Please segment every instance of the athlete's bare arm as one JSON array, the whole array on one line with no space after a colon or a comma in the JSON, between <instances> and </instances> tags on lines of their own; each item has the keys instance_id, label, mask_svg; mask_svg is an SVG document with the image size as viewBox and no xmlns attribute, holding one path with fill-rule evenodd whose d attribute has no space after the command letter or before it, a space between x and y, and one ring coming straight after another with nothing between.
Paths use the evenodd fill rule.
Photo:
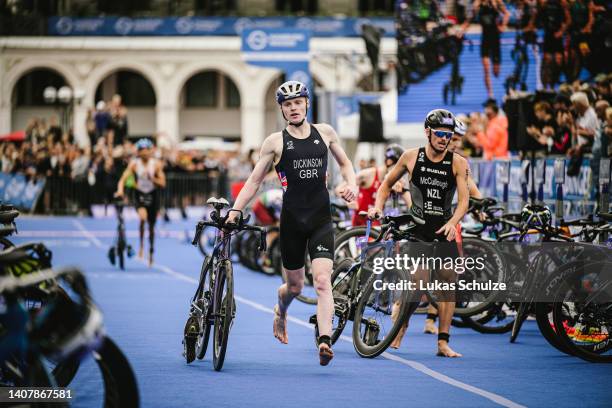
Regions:
<instances>
[{"instance_id":1,"label":"athlete's bare arm","mask_svg":"<svg viewBox=\"0 0 612 408\"><path fill-rule=\"evenodd\" d=\"M469 197L480 199L482 199L482 195L478 188L476 184L470 175L469 177L468 175L468 185Z\"/></svg>"},{"instance_id":2,"label":"athlete's bare arm","mask_svg":"<svg viewBox=\"0 0 612 408\"><path fill-rule=\"evenodd\" d=\"M242 211L255 196L261 184L266 176L270 165L279 157L282 150L282 132L276 132L267 137L263 142L259 159L241 191L235 201L233 208ZM233 212L229 219L234 219L237 213Z\"/></svg>"},{"instance_id":3,"label":"athlete's bare arm","mask_svg":"<svg viewBox=\"0 0 612 408\"><path fill-rule=\"evenodd\" d=\"M418 149L409 149L403 153L399 160L391 170L385 177L378 190L376 196L375 206L367 213L370 218L375 218L380 216L385 203L389 196L395 183L407 172L410 173L415 164L418 151Z\"/></svg>"},{"instance_id":4,"label":"athlete's bare arm","mask_svg":"<svg viewBox=\"0 0 612 408\"><path fill-rule=\"evenodd\" d=\"M357 182L358 186L362 188L366 188L372 184L374 180L377 171L377 167L370 167L372 168L367 168L359 171L357 174Z\"/></svg>"},{"instance_id":5,"label":"athlete's bare arm","mask_svg":"<svg viewBox=\"0 0 612 408\"><path fill-rule=\"evenodd\" d=\"M502 0L498 0L497 4L497 8L502 15L502 22L499 28L501 32L505 31L506 28L510 17L510 13Z\"/></svg>"},{"instance_id":6,"label":"athlete's bare arm","mask_svg":"<svg viewBox=\"0 0 612 408\"><path fill-rule=\"evenodd\" d=\"M166 184L166 180L165 173L163 169L163 164L159 161L156 166L155 173L153 178L153 182L156 186L161 188L165 188Z\"/></svg>"},{"instance_id":7,"label":"athlete's bare arm","mask_svg":"<svg viewBox=\"0 0 612 408\"><path fill-rule=\"evenodd\" d=\"M456 154L455 160L453 160L453 166L456 178L458 197L458 203L452 218L451 219L455 224L455 225L461 221L467 212L469 204L469 192L468 188L469 172L469 166L466 159Z\"/></svg>"},{"instance_id":8,"label":"athlete's bare arm","mask_svg":"<svg viewBox=\"0 0 612 408\"><path fill-rule=\"evenodd\" d=\"M356 177L352 163L347 156L340 144L339 139L334 129L329 124L317 124L316 128L322 136L328 145L331 152L339 166L343 178L347 183L346 188L339 192L341 197L348 202L352 202L357 196L358 192L357 190Z\"/></svg>"},{"instance_id":9,"label":"athlete's bare arm","mask_svg":"<svg viewBox=\"0 0 612 408\"><path fill-rule=\"evenodd\" d=\"M133 174L135 165L136 163L132 160L128 165L126 169L124 171L118 183L117 189L116 196L121 197L124 195L124 186L125 182L130 175Z\"/></svg>"}]
</instances>

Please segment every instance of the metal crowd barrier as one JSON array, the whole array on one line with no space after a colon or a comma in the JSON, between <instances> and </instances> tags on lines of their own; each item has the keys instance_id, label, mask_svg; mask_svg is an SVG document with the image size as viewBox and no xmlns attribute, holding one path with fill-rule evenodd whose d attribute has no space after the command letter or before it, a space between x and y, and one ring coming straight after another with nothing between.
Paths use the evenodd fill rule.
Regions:
<instances>
[{"instance_id":1,"label":"metal crowd barrier","mask_svg":"<svg viewBox=\"0 0 612 408\"><path fill-rule=\"evenodd\" d=\"M66 177L60 178L47 178L45 188L39 200L35 212L40 213L61 215L66 214L90 214L92 205L108 204L112 202L113 196L116 190L116 183L109 183L105 186L102 180L97 180L93 186L88 183L86 179L79 182ZM166 188L161 190L160 203L163 208L185 208L189 206L202 206L210 196L229 198L229 183L226 172L212 171L201 173L166 173ZM133 202L134 189L126 189L126 194L129 200Z\"/></svg>"}]
</instances>

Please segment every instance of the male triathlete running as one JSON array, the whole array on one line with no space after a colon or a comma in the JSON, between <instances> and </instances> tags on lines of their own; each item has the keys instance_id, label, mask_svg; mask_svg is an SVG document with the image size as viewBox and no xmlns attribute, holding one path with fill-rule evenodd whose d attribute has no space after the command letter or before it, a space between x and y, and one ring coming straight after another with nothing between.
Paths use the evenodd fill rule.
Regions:
<instances>
[{"instance_id":1,"label":"male triathlete running","mask_svg":"<svg viewBox=\"0 0 612 408\"><path fill-rule=\"evenodd\" d=\"M339 166L343 177L347 184L339 193L344 200L351 203L357 196L357 188L352 164L341 147L336 133L332 127L326 124L310 124L306 119L309 102L309 91L303 83L296 81L284 82L276 91L276 100L288 126L281 132L273 133L264 140L258 162L234 203L234 209L242 210L255 195L269 165L274 163L284 191L280 223L282 261L288 282L280 286L278 293L278 303L274 309L275 314L273 328L275 337L284 344L288 343L287 328L287 310L293 298L300 294L304 284L304 261L306 249L310 255L315 288L318 297L317 310L317 321L321 335L318 340L320 364L326 366L333 357L330 338L334 308L331 284L331 275L333 264L334 240L329 197L326 182L328 150L332 153ZM238 214L233 211L228 222L233 222Z\"/></svg>"},{"instance_id":2,"label":"male triathlete running","mask_svg":"<svg viewBox=\"0 0 612 408\"><path fill-rule=\"evenodd\" d=\"M357 181L359 188L359 192L357 200L357 206L352 218L352 226L361 226L366 224L367 217L358 214L361 212L367 211L374 205L377 191L382 181L390 169L396 164L405 150L397 144L390 144L385 150L385 161L383 166L366 168L357 173ZM394 185L393 189L396 194L400 194L408 206L410 206L410 201L409 193L403 191L404 187L401 181ZM342 188L343 184L338 187Z\"/></svg>"},{"instance_id":3,"label":"male triathlete running","mask_svg":"<svg viewBox=\"0 0 612 408\"><path fill-rule=\"evenodd\" d=\"M422 225L417 225L413 231L428 242L441 241L455 241L457 224L461 221L468 208L468 190L467 183L469 172L467 161L462 157L446 150L455 130L455 119L451 112L440 108L427 113L424 126L428 143L425 147L409 150L404 153L397 164L385 178L377 194L375 206L369 210L368 214L371 219L380 218L384 204L390 194L392 186L407 172L410 176L410 191L413 203L411 209L412 213L426 222ZM461 357L448 346L450 325L455 306L453 302L438 302L440 316L437 355L449 357ZM449 257L455 258L459 255L456 245L444 246L444 254L439 252L434 255L442 258ZM454 282L456 276L453 270L443 269L439 271L439 279L446 282ZM456 209L452 213L451 204L456 189L458 193L458 201Z\"/></svg>"},{"instance_id":4,"label":"male triathlete running","mask_svg":"<svg viewBox=\"0 0 612 408\"><path fill-rule=\"evenodd\" d=\"M462 144L462 140L467 131L467 125L456 117L455 120L455 126L454 133L448 145L447 150L462 155L458 152L461 148ZM437 334L438 330L435 324L438 314L438 309L429 304L424 328L424 333L429 334ZM471 174L468 179L468 185L469 197L481 199L482 195L473 179L472 179ZM461 238L461 224L457 224L457 229L456 236L458 243ZM401 339L400 337L395 345L399 347Z\"/></svg>"},{"instance_id":5,"label":"male triathlete running","mask_svg":"<svg viewBox=\"0 0 612 408\"><path fill-rule=\"evenodd\" d=\"M140 219L139 228L139 241L140 245L138 255L142 259L144 255L144 239L145 221L149 226L149 267L153 264L154 243L155 239L154 229L159 209L159 188L165 187L166 181L162 163L158 160L152 157L154 145L149 139L142 138L135 144L138 152L138 157L130 162L119 180L116 195L118 197L123 197L124 193L124 184L128 177L133 174L136 179L136 208Z\"/></svg>"}]
</instances>

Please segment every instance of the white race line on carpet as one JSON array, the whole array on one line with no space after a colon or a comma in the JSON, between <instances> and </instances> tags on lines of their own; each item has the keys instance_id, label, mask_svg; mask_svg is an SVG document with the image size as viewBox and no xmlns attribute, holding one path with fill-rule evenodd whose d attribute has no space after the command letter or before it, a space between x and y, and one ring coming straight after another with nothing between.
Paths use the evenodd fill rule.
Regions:
<instances>
[{"instance_id":1,"label":"white race line on carpet","mask_svg":"<svg viewBox=\"0 0 612 408\"><path fill-rule=\"evenodd\" d=\"M432 369L419 362L408 360L385 351L381 356L389 360L403 364L437 380L471 393L481 396L499 405L510 408L525 408L525 406L517 403L499 395L479 388L454 379ZM154 264L152 268L159 270L164 273L177 279L194 284L198 284L197 280L163 265ZM248 305L256 309L269 314L274 314L273 309L235 294L235 299L241 303ZM77 220L73 220L74 225L97 247L101 249L105 248L101 242ZM287 320L298 325L314 330L312 324L300 319L288 315ZM343 335L339 338L352 344L352 338ZM140 260L143 264L145 261Z\"/></svg>"}]
</instances>

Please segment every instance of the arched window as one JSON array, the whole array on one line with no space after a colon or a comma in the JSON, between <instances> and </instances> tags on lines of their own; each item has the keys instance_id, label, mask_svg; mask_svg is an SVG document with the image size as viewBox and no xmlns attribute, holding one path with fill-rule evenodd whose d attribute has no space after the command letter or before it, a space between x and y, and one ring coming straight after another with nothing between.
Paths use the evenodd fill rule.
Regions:
<instances>
[{"instance_id":1,"label":"arched window","mask_svg":"<svg viewBox=\"0 0 612 408\"><path fill-rule=\"evenodd\" d=\"M13 106L19 107L28 106L42 106L46 105L43 96L43 92L46 87L51 86L57 89L63 86L67 85L66 81L63 76L52 70L46 69L36 69L24 75L18 80L13 93Z\"/></svg>"}]
</instances>

